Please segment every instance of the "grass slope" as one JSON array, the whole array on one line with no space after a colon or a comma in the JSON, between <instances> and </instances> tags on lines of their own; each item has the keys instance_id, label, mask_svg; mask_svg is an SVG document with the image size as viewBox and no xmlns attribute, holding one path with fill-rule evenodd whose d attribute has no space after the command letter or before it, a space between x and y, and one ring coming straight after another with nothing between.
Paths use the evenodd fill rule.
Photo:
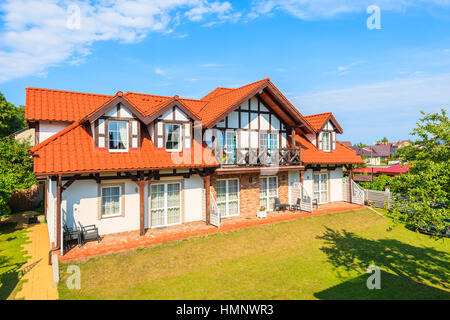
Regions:
<instances>
[{"instance_id":1,"label":"grass slope","mask_svg":"<svg viewBox=\"0 0 450 320\"><path fill-rule=\"evenodd\" d=\"M93 258L78 264L81 269L81 290L68 290L65 284L67 264L61 264L61 281L59 287L60 299L450 299L450 286L448 275L450 268L449 239L435 241L424 235L415 233L401 227L388 232L389 221L364 208L360 210L314 217L185 240L161 245L126 253L121 253ZM382 269L381 290L368 290L365 283L369 275L365 272L370 265L377 265Z\"/></svg>"}]
</instances>

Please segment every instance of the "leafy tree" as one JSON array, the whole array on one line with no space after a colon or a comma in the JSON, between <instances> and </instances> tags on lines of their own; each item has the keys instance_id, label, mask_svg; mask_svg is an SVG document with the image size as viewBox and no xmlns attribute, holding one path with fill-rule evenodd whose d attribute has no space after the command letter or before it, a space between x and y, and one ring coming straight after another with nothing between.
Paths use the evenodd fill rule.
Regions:
<instances>
[{"instance_id":1,"label":"leafy tree","mask_svg":"<svg viewBox=\"0 0 450 320\"><path fill-rule=\"evenodd\" d=\"M8 137L0 138L0 214L9 214L11 210L7 204L11 196L11 191L17 189L25 189L36 183L35 177L33 173L33 160L28 151L31 146L26 142L19 142L12 138Z\"/></svg>"},{"instance_id":2,"label":"leafy tree","mask_svg":"<svg viewBox=\"0 0 450 320\"><path fill-rule=\"evenodd\" d=\"M392 181L392 189L394 196L393 203L388 213L393 219L394 223L404 223L410 225L416 229L421 227L430 226L436 226L436 235L440 233L445 227L444 219L450 219L449 201L450 181L450 150L449 146L450 124L446 111L442 109L440 113L426 114L421 110L422 117L410 134L419 138L412 145L399 149L398 155L401 160L406 161L412 166L409 173L400 176Z\"/></svg>"},{"instance_id":3,"label":"leafy tree","mask_svg":"<svg viewBox=\"0 0 450 320\"><path fill-rule=\"evenodd\" d=\"M357 144L354 145L359 148L363 148L367 146L367 145L362 142L360 142Z\"/></svg>"},{"instance_id":4,"label":"leafy tree","mask_svg":"<svg viewBox=\"0 0 450 320\"><path fill-rule=\"evenodd\" d=\"M384 143L388 143L389 141L387 137L382 137L384 138L378 141L377 142L378 145Z\"/></svg>"},{"instance_id":5,"label":"leafy tree","mask_svg":"<svg viewBox=\"0 0 450 320\"><path fill-rule=\"evenodd\" d=\"M11 211L7 203L11 196L11 191L17 189L27 188L36 182L33 172L33 161L28 151L31 146L26 142L19 142L7 136L12 133L26 126L24 115L24 106L18 108L6 101L5 97L0 92L0 214L7 214Z\"/></svg>"},{"instance_id":6,"label":"leafy tree","mask_svg":"<svg viewBox=\"0 0 450 320\"><path fill-rule=\"evenodd\" d=\"M24 114L25 109L24 106L17 107L11 103L7 101L0 91L0 137L4 137L12 133L25 127L26 125Z\"/></svg>"},{"instance_id":7,"label":"leafy tree","mask_svg":"<svg viewBox=\"0 0 450 320\"><path fill-rule=\"evenodd\" d=\"M372 190L385 191L386 186L387 187L392 187L393 181L396 178L389 176L385 175L381 175L373 178L373 183L364 181L365 182L359 182L359 183L363 188Z\"/></svg>"}]
</instances>

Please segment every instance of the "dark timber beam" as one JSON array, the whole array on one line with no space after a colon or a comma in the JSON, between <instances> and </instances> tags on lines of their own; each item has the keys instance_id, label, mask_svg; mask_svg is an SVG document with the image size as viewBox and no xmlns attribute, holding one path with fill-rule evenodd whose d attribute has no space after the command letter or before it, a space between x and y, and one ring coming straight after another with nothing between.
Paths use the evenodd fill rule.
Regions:
<instances>
[{"instance_id":1,"label":"dark timber beam","mask_svg":"<svg viewBox=\"0 0 450 320\"><path fill-rule=\"evenodd\" d=\"M74 182L82 175L80 174L78 174L70 178L69 179L62 187L61 190L61 192L63 192Z\"/></svg>"}]
</instances>

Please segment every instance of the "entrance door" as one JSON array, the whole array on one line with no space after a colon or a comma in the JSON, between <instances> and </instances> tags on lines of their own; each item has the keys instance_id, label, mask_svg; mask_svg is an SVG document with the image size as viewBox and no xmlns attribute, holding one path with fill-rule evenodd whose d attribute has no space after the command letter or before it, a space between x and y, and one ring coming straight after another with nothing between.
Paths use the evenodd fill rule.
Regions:
<instances>
[{"instance_id":1,"label":"entrance door","mask_svg":"<svg viewBox=\"0 0 450 320\"><path fill-rule=\"evenodd\" d=\"M314 199L316 199L318 204L327 203L328 201L328 173L322 173L318 174L314 174Z\"/></svg>"},{"instance_id":2,"label":"entrance door","mask_svg":"<svg viewBox=\"0 0 450 320\"><path fill-rule=\"evenodd\" d=\"M161 184L155 184L151 185L151 227L162 227L181 223L181 183L163 183Z\"/></svg>"},{"instance_id":3,"label":"entrance door","mask_svg":"<svg viewBox=\"0 0 450 320\"><path fill-rule=\"evenodd\" d=\"M216 180L216 202L220 215L222 218L239 215L239 179L229 179L227 180Z\"/></svg>"},{"instance_id":4,"label":"entrance door","mask_svg":"<svg viewBox=\"0 0 450 320\"><path fill-rule=\"evenodd\" d=\"M263 206L267 208L267 211L271 211L274 210L275 206L275 200L278 196L278 177L265 177L260 179L260 206Z\"/></svg>"}]
</instances>

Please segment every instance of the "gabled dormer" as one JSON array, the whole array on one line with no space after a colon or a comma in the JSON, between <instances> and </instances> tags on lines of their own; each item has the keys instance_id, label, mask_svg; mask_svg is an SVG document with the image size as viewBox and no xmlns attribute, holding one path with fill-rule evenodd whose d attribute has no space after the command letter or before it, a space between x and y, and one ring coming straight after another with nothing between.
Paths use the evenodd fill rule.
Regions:
<instances>
[{"instance_id":1,"label":"gabled dormer","mask_svg":"<svg viewBox=\"0 0 450 320\"><path fill-rule=\"evenodd\" d=\"M331 152L336 149L336 135L344 132L334 117L331 112L308 116L305 116L305 119L309 122L316 132L315 134L309 134L305 136L320 150L326 152Z\"/></svg>"}]
</instances>

